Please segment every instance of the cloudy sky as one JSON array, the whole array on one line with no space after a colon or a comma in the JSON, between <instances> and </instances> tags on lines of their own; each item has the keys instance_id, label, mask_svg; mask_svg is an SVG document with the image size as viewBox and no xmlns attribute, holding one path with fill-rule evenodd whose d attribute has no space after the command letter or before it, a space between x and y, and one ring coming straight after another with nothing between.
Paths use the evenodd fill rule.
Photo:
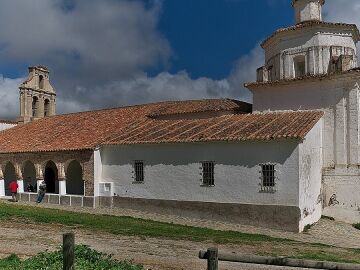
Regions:
<instances>
[{"instance_id":1,"label":"cloudy sky","mask_svg":"<svg viewBox=\"0 0 360 270\"><path fill-rule=\"evenodd\" d=\"M258 44L276 29L293 24L293 11L289 0L25 0L0 0L0 118L15 118L18 114L18 87L27 74L27 66L42 64L51 70L51 80L57 91L59 113L87 110L163 100L228 97L251 101L251 94L242 86L244 82L254 80L256 68L262 65L264 55ZM327 21L341 21L360 24L360 0L328 0L323 14Z\"/></svg>"}]
</instances>

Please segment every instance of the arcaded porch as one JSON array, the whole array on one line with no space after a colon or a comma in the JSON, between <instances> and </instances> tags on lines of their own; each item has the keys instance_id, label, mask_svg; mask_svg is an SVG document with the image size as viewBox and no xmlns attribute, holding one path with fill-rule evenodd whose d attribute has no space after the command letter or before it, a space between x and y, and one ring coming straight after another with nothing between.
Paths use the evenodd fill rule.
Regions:
<instances>
[{"instance_id":1,"label":"arcaded porch","mask_svg":"<svg viewBox=\"0 0 360 270\"><path fill-rule=\"evenodd\" d=\"M18 190L21 199L36 196L37 188L42 181L46 181L48 198L53 195L56 197L60 196L71 195L76 197L93 196L94 191L93 182L94 177L93 173L94 169L93 160L93 151L88 150L84 151L45 152L29 153L0 154L0 197L12 195L8 189L10 181L16 180L19 186Z\"/></svg>"}]
</instances>

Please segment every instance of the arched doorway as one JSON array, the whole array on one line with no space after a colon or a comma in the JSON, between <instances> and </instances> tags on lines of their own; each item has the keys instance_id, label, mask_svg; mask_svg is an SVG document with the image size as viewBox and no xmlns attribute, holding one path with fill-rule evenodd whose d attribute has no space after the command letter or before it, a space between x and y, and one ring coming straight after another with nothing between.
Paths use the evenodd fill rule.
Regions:
<instances>
[{"instance_id":1,"label":"arched doorway","mask_svg":"<svg viewBox=\"0 0 360 270\"><path fill-rule=\"evenodd\" d=\"M84 195L84 187L83 174L81 165L78 161L74 160L69 163L69 164L67 168L66 175L66 192L67 194L78 195Z\"/></svg>"},{"instance_id":2,"label":"arched doorway","mask_svg":"<svg viewBox=\"0 0 360 270\"><path fill-rule=\"evenodd\" d=\"M53 161L48 161L45 167L44 181L45 180L47 191L47 193L58 193L58 171L56 165Z\"/></svg>"},{"instance_id":3,"label":"arched doorway","mask_svg":"<svg viewBox=\"0 0 360 270\"><path fill-rule=\"evenodd\" d=\"M36 177L36 170L34 164L30 161L26 161L23 166L23 175L24 187L24 191L27 192L31 191L30 189L29 191L30 186L28 185L30 185L34 188L33 192L34 191L37 184Z\"/></svg>"},{"instance_id":4,"label":"arched doorway","mask_svg":"<svg viewBox=\"0 0 360 270\"><path fill-rule=\"evenodd\" d=\"M9 189L9 185L13 180L17 180L16 177L15 169L14 165L10 162L8 162L5 167L4 176L5 194L7 196L11 196L11 193Z\"/></svg>"}]
</instances>

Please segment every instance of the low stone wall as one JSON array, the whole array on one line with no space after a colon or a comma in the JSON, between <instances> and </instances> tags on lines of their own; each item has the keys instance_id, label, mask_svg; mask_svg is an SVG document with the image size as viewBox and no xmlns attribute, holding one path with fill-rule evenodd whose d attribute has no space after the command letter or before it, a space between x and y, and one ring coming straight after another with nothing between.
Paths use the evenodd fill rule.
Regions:
<instances>
[{"instance_id":1,"label":"low stone wall","mask_svg":"<svg viewBox=\"0 0 360 270\"><path fill-rule=\"evenodd\" d=\"M79 207L89 207L93 208L96 206L95 203L95 197L89 196L66 195L52 194L46 194L42 202L43 203L55 204L60 205ZM20 193L19 196L19 200L23 202L36 202L37 200L37 194L35 193Z\"/></svg>"},{"instance_id":2,"label":"low stone wall","mask_svg":"<svg viewBox=\"0 0 360 270\"><path fill-rule=\"evenodd\" d=\"M139 199L118 197L106 198L99 197L96 204L100 207L108 207L128 209L138 210L161 214L175 215L183 217L196 218L230 223L256 226L283 230L295 232L299 232L299 226L301 215L299 207L289 206L261 205L235 204L227 203L198 202L163 200Z\"/></svg>"},{"instance_id":3,"label":"low stone wall","mask_svg":"<svg viewBox=\"0 0 360 270\"><path fill-rule=\"evenodd\" d=\"M91 197L70 195L46 194L42 203L46 203L82 207L90 207L113 208L130 209L143 211L160 214L173 215L184 217L201 219L247 225L257 226L295 232L299 232L299 225L301 216L300 209L294 206L257 205L222 203L182 201L164 200L139 199L119 197ZM37 193L20 193L20 201L36 202Z\"/></svg>"}]
</instances>

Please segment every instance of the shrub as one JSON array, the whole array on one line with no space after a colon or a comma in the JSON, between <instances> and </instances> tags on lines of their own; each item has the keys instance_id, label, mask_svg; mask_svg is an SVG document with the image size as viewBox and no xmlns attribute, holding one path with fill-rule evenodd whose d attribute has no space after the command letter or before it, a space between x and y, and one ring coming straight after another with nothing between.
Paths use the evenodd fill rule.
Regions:
<instances>
[{"instance_id":1,"label":"shrub","mask_svg":"<svg viewBox=\"0 0 360 270\"><path fill-rule=\"evenodd\" d=\"M121 262L113 259L111 255L109 255L90 249L88 246L80 245L75 247L75 269L80 270L105 270L103 269L112 270L143 270L143 266L131 264L130 262ZM0 260L0 269L9 270L62 270L63 259L62 250L51 252L45 252L24 261L21 261L16 255L12 255L6 259Z\"/></svg>"}]
</instances>

